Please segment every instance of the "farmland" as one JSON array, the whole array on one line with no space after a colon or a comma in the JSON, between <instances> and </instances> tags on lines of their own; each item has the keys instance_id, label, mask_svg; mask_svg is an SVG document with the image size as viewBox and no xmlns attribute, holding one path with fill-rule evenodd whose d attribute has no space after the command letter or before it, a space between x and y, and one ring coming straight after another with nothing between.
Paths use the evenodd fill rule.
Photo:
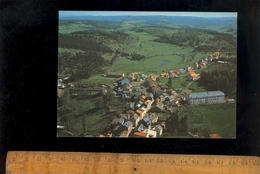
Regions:
<instances>
[{"instance_id":1,"label":"farmland","mask_svg":"<svg viewBox=\"0 0 260 174\"><path fill-rule=\"evenodd\" d=\"M107 17L67 19L61 19L59 23L58 78L69 77L65 85L71 84L80 91L89 90L99 88L103 85L107 85L108 98L97 95L90 95L83 92L77 93L69 93L70 88L64 88L62 97L58 97L58 114L57 116L58 124L65 125L66 131L63 130L62 135L69 133L67 136L97 136L106 130L109 124L121 114L126 113L128 103L115 95L114 84L118 79L118 77L107 76L107 74L121 72L125 75L134 74L137 79L148 80L142 76L158 76L157 83L172 84L168 87L176 89L182 88L185 89L189 83L186 78L186 74L180 74L178 78L173 79L169 83L169 78L163 77L159 77L161 73L184 68L188 66L192 66L202 58L207 57L217 51L221 53L219 61L228 61L228 64L222 64L215 61L210 62L206 68L196 70L196 74L201 74L214 75L214 73L220 74L220 76L215 75L216 83L218 87L224 86L225 89L214 88L206 82L195 81L190 85L188 89L194 92L201 92L211 90L222 90L226 91L226 97L236 99L236 89L233 81L228 81L229 77L223 78L224 72L231 70L236 71L236 18L220 19L221 18L203 20L196 18L189 17L185 18L149 17L136 16L132 17L112 17ZM189 137L187 132L206 134L219 134L225 138L235 138L236 110L235 104L220 104L203 106L199 105L193 106L185 104L177 109L173 109L172 113L168 114L165 111L159 121L167 121L173 114L177 115L179 121L184 116L188 117L187 123L188 127L186 131L165 131L165 137ZM227 85L222 85L223 79L227 81ZM202 121L198 122L198 117L203 117ZM228 73L234 77L234 74ZM232 89L228 88L232 85Z\"/></svg>"}]
</instances>

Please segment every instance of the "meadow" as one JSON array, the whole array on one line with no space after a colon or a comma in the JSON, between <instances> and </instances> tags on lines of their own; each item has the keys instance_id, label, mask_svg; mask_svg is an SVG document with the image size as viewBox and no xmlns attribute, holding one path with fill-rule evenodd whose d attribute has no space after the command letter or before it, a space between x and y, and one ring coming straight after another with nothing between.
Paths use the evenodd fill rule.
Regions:
<instances>
[{"instance_id":1,"label":"meadow","mask_svg":"<svg viewBox=\"0 0 260 174\"><path fill-rule=\"evenodd\" d=\"M195 131L202 132L200 133L206 132L209 134L218 134L223 138L235 138L236 136L236 105L234 104L227 104L223 103L225 104L221 104L199 105L189 105L188 108L182 108L179 113L179 117L186 116L188 117L188 122L189 130L192 131L197 130ZM198 117L202 117L202 121L197 123Z\"/></svg>"}]
</instances>

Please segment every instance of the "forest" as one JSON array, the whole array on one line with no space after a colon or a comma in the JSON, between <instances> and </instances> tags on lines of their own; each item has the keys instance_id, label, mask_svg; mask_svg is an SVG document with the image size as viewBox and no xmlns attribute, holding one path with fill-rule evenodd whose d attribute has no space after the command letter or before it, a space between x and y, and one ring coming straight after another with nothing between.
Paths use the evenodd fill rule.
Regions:
<instances>
[{"instance_id":1,"label":"forest","mask_svg":"<svg viewBox=\"0 0 260 174\"><path fill-rule=\"evenodd\" d=\"M70 80L74 81L74 80L91 77L94 74L100 72L101 68L104 66L106 61L104 59L99 53L92 51L88 51L84 52L76 53L75 55L67 53L61 53L59 57L59 61L58 68L60 72L64 72L68 74L71 74Z\"/></svg>"},{"instance_id":2,"label":"forest","mask_svg":"<svg viewBox=\"0 0 260 174\"><path fill-rule=\"evenodd\" d=\"M207 91L215 91L220 90L224 92L226 96L233 97L235 97L236 93L236 83L237 75L236 70L231 71L229 70L221 71L216 70L212 71L202 71L201 73L201 77L198 81L199 85L200 85L206 88Z\"/></svg>"}]
</instances>

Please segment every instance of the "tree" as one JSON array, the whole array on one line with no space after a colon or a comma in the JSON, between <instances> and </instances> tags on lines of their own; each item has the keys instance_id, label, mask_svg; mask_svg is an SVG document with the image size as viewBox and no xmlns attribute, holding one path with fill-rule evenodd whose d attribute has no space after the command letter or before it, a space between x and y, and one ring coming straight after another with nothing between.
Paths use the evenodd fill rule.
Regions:
<instances>
[{"instance_id":1,"label":"tree","mask_svg":"<svg viewBox=\"0 0 260 174\"><path fill-rule=\"evenodd\" d=\"M187 132L188 130L187 117L187 115L186 115L182 117L181 116L180 122L180 126L179 131L182 132Z\"/></svg>"},{"instance_id":2,"label":"tree","mask_svg":"<svg viewBox=\"0 0 260 174\"><path fill-rule=\"evenodd\" d=\"M168 87L172 87L172 78L169 78L167 85L168 83Z\"/></svg>"}]
</instances>

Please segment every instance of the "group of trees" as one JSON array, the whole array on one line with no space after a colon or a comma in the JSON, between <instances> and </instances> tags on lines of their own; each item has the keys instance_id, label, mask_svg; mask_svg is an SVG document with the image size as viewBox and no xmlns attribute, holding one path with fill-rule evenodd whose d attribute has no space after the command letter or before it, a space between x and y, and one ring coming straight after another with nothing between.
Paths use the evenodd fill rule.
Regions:
<instances>
[{"instance_id":1,"label":"group of trees","mask_svg":"<svg viewBox=\"0 0 260 174\"><path fill-rule=\"evenodd\" d=\"M204 86L207 90L211 91L210 90L214 91L215 90L219 90L223 91L226 95L227 96L234 94L235 94L236 90L236 83L237 73L235 69L231 71L230 70L220 71L216 70L214 71L204 72L206 71L201 72L201 77L198 81L198 83L202 86Z\"/></svg>"},{"instance_id":2,"label":"group of trees","mask_svg":"<svg viewBox=\"0 0 260 174\"><path fill-rule=\"evenodd\" d=\"M104 44L99 40L95 39L97 38L91 35L75 34L59 34L59 47L62 48L68 48L80 50L85 51L95 51L101 53L111 53L113 52L111 48L110 48Z\"/></svg>"},{"instance_id":3,"label":"group of trees","mask_svg":"<svg viewBox=\"0 0 260 174\"><path fill-rule=\"evenodd\" d=\"M134 52L131 56L132 56L131 59L132 60L142 60L146 58L145 56Z\"/></svg>"},{"instance_id":4,"label":"group of trees","mask_svg":"<svg viewBox=\"0 0 260 174\"><path fill-rule=\"evenodd\" d=\"M87 78L91 77L91 75L95 74L101 71L101 70L104 66L106 62L102 56L96 52L90 51L86 52L81 52L74 54L65 53L61 53L58 57L58 67L59 71L61 72L66 69L69 72L65 72L71 74L70 80L75 80L83 78Z\"/></svg>"},{"instance_id":5,"label":"group of trees","mask_svg":"<svg viewBox=\"0 0 260 174\"><path fill-rule=\"evenodd\" d=\"M166 129L168 133L174 133L172 132L176 131L180 133L185 133L187 132L189 127L188 126L188 117L187 115L183 116L180 119L178 115L178 113L173 113L166 121L166 125L167 129Z\"/></svg>"}]
</instances>

